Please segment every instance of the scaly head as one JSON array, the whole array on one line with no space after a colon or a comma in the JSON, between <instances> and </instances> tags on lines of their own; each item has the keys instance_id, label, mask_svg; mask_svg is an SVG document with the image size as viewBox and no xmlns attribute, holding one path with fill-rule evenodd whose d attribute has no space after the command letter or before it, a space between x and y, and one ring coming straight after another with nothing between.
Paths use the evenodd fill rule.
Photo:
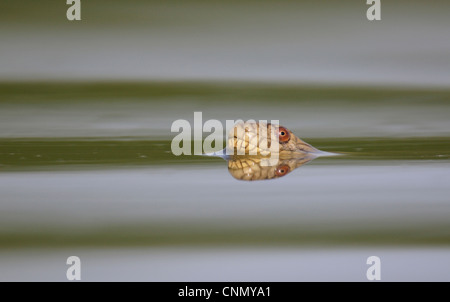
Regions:
<instances>
[{"instance_id":1,"label":"scaly head","mask_svg":"<svg viewBox=\"0 0 450 302\"><path fill-rule=\"evenodd\" d=\"M280 157L280 158L301 157L306 153L313 154L319 154L321 151L308 144L293 134L290 130L285 127L268 123L246 122L242 122L237 124L236 124L229 134L228 143L228 150L235 155L247 155L266 156L272 152L278 152Z\"/></svg>"}]
</instances>

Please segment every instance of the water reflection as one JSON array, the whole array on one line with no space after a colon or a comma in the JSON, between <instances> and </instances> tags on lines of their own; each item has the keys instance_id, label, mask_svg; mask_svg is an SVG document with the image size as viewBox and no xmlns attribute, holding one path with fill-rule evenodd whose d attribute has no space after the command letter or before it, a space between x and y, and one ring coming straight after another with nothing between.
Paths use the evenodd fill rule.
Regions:
<instances>
[{"instance_id":1,"label":"water reflection","mask_svg":"<svg viewBox=\"0 0 450 302\"><path fill-rule=\"evenodd\" d=\"M270 158L233 156L228 159L228 171L233 177L239 180L248 180L246 181L260 180L273 179L285 176L297 168L309 162L318 157L318 156L309 153L305 153L302 157L283 159L279 159L274 162Z\"/></svg>"}]
</instances>

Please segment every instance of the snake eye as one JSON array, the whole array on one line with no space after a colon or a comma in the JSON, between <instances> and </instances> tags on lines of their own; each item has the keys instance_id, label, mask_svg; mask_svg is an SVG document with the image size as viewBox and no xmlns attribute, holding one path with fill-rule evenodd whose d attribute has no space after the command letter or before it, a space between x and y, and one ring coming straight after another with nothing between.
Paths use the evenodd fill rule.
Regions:
<instances>
[{"instance_id":1,"label":"snake eye","mask_svg":"<svg viewBox=\"0 0 450 302\"><path fill-rule=\"evenodd\" d=\"M277 167L275 173L278 177L284 176L285 175L290 171L290 167L287 165L281 165Z\"/></svg>"},{"instance_id":2,"label":"snake eye","mask_svg":"<svg viewBox=\"0 0 450 302\"><path fill-rule=\"evenodd\" d=\"M285 128L280 126L278 130L279 134L279 142L281 143L285 143L289 141L290 140L290 136L289 131Z\"/></svg>"}]
</instances>

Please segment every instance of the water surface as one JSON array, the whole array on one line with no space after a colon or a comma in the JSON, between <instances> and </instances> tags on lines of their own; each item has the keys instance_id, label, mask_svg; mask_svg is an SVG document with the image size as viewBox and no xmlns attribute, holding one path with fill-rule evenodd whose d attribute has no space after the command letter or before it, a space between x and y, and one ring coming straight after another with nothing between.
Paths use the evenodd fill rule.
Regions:
<instances>
[{"instance_id":1,"label":"water surface","mask_svg":"<svg viewBox=\"0 0 450 302\"><path fill-rule=\"evenodd\" d=\"M85 280L154 280L158 281L239 280L291 281L300 280L365 280L366 258L376 253L387 262L386 280L448 280L446 267L437 265L449 262L450 226L449 180L450 176L449 92L445 90L317 87L218 83L175 83L29 83L1 83L0 120L0 244L2 280L59 280L65 276L65 259L72 254L81 255L91 270ZM193 112L204 108L204 119L275 118L307 142L324 151L337 152L342 156L317 158L280 179L252 183L239 181L230 176L224 159L195 156L174 156L170 151L170 125L177 118L192 120ZM100 256L118 263L117 269L128 273L110 274ZM342 275L330 272L323 263L339 263L348 271ZM407 270L405 258L418 264L413 273ZM32 258L37 261L32 272L22 266ZM222 278L207 269L215 261ZM262 262L267 264L268 271L262 272L256 268ZM141 267L157 268L157 272L149 273ZM244 273L245 268L255 273Z\"/></svg>"}]
</instances>

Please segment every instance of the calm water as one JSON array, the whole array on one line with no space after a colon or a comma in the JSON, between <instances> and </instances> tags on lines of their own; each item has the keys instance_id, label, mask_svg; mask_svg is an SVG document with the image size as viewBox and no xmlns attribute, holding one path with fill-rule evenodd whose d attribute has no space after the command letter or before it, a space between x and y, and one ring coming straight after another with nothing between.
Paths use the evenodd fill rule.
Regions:
<instances>
[{"instance_id":1,"label":"calm water","mask_svg":"<svg viewBox=\"0 0 450 302\"><path fill-rule=\"evenodd\" d=\"M382 21L367 22L365 1L213 1L121 1L99 0L82 4L82 22L68 22L65 1L1 1L0 11L0 280L66 280L66 258L74 254L82 259L82 280L220 281L366 281L367 256L380 256L382 263L382 281L450 281L450 59L450 1L382 1ZM223 159L187 156L175 157L170 152L172 122L180 118L193 122L195 111L201 111L205 120L278 120L298 136L321 150L344 154L340 156L318 158L277 180L245 183L232 178Z\"/></svg>"},{"instance_id":2,"label":"calm water","mask_svg":"<svg viewBox=\"0 0 450 302\"><path fill-rule=\"evenodd\" d=\"M365 259L372 254L382 256L391 266L386 271L386 280L449 280L448 267L439 264L449 263L450 225L450 205L448 180L450 176L449 92L445 90L420 90L307 87L189 83L145 84L73 84L57 85L43 84L2 84L0 156L0 227L2 280L65 280L65 259L72 254L81 255L86 263L91 263L90 271L86 268L86 280L310 280L365 280ZM170 125L177 118L192 120L194 111L206 108L205 119L274 117L303 139L322 150L341 153L343 156L318 158L280 179L250 183L235 180L228 172L226 163L223 159L192 156L173 156L170 151ZM340 263L345 273L330 272L326 264ZM408 259L419 263L412 274L408 267ZM109 270L104 266L109 260L118 264ZM218 263L215 272L207 269L211 263ZM266 263L268 269L261 273L260 261ZM38 259L37 264L25 265L31 259ZM274 102L280 93L285 95L280 102ZM199 102L185 102L197 95ZM240 115L231 114L239 106ZM245 100L238 104L233 99Z\"/></svg>"},{"instance_id":3,"label":"calm water","mask_svg":"<svg viewBox=\"0 0 450 302\"><path fill-rule=\"evenodd\" d=\"M64 2L23 0L19 1L4 1L0 5L0 36L2 40L0 47L0 80L93 80L97 79L138 80L217 80L254 81L351 85L406 85L410 87L448 87L450 83L450 39L448 14L450 3L445 0L424 1L410 0L386 1L382 3L382 22L370 22L366 20L367 2L350 0L337 2L332 0L267 1L263 4L253 0L213 2L201 0L192 0L188 2L148 0L119 1L99 0L82 6L82 22L68 22L65 17L67 6Z\"/></svg>"}]
</instances>

